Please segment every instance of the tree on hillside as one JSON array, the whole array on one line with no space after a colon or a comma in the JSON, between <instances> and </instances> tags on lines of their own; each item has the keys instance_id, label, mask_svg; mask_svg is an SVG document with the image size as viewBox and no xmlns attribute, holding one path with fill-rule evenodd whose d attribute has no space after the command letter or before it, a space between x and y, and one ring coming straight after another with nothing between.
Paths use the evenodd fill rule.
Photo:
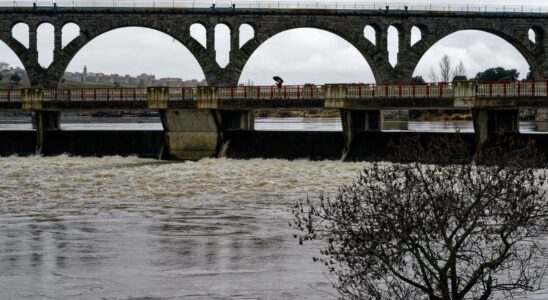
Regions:
<instances>
[{"instance_id":1,"label":"tree on hillside","mask_svg":"<svg viewBox=\"0 0 548 300\"><path fill-rule=\"evenodd\" d=\"M327 243L314 260L323 263L337 279L334 285L341 299L428 299L434 300L479 299L506 296L511 298L514 292L537 290L547 266L542 256L541 239L548 234L547 220L548 205L543 187L546 183L546 177L531 168L539 156L531 145L513 152L506 149L494 149L484 152L482 165L467 162L470 154L458 139L435 139L426 147L417 141L400 148L400 156L413 161L409 163L374 163L365 167L353 184L341 187L335 198L320 196L319 201L299 200L293 208L294 223L300 233L295 235L301 243L312 240L321 240ZM422 164L434 160L435 164Z\"/></svg>"},{"instance_id":2,"label":"tree on hillside","mask_svg":"<svg viewBox=\"0 0 548 300\"><path fill-rule=\"evenodd\" d=\"M20 83L22 79L21 76L16 73L14 73L9 77L10 85L12 88L16 87Z\"/></svg>"},{"instance_id":3,"label":"tree on hillside","mask_svg":"<svg viewBox=\"0 0 548 300\"><path fill-rule=\"evenodd\" d=\"M520 74L516 69L511 69L507 70L502 67L497 67L495 68L490 68L482 72L477 73L474 79L481 81L514 81L518 79Z\"/></svg>"},{"instance_id":4,"label":"tree on hillside","mask_svg":"<svg viewBox=\"0 0 548 300\"><path fill-rule=\"evenodd\" d=\"M411 83L424 84L425 82L425 81L422 76L413 76L411 79Z\"/></svg>"},{"instance_id":5,"label":"tree on hillside","mask_svg":"<svg viewBox=\"0 0 548 300\"><path fill-rule=\"evenodd\" d=\"M3 75L4 71L8 70L9 66L9 64L4 62L0 62L0 81L3 79Z\"/></svg>"},{"instance_id":6,"label":"tree on hillside","mask_svg":"<svg viewBox=\"0 0 548 300\"><path fill-rule=\"evenodd\" d=\"M435 82L451 82L455 76L462 76L466 77L466 71L462 61L458 65L454 66L453 65L448 55L444 55L438 64L439 68L439 75L432 67L429 74L430 81Z\"/></svg>"}]
</instances>

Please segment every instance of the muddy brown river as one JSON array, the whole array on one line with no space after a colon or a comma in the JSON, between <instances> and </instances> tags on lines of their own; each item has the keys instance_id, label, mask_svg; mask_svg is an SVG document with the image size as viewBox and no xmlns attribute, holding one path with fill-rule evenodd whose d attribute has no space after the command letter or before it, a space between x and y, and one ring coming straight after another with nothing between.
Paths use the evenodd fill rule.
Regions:
<instances>
[{"instance_id":1,"label":"muddy brown river","mask_svg":"<svg viewBox=\"0 0 548 300\"><path fill-rule=\"evenodd\" d=\"M318 254L319 243L300 246L292 237L290 205L296 200L307 196L315 197L322 192L333 194L341 184L350 183L365 163L345 163L333 161L238 160L208 159L197 162L164 162L150 159L113 157L89 158L60 156L56 157L0 157L0 299L333 299L334 294L326 268L312 261L312 256ZM545 299L545 290L532 295L527 299Z\"/></svg>"},{"instance_id":2,"label":"muddy brown river","mask_svg":"<svg viewBox=\"0 0 548 300\"><path fill-rule=\"evenodd\" d=\"M149 159L115 157L89 158L60 156L56 157L0 157L0 299L126 299L130 298L173 299L189 298L194 299L228 298L235 299L315 299L328 297L333 292L323 267L312 262L311 256L318 253L317 247L299 245L292 237L288 223L291 218L290 205L298 198L317 195L321 192L334 192L341 183L350 182L363 164L353 163L269 160L253 160L245 161L214 159L185 163L168 163Z\"/></svg>"}]
</instances>

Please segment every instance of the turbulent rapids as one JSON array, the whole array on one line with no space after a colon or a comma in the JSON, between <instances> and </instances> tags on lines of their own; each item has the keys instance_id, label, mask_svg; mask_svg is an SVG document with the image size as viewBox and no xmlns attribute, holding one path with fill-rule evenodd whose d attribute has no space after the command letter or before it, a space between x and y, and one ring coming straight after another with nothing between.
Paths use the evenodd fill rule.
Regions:
<instances>
[{"instance_id":1,"label":"turbulent rapids","mask_svg":"<svg viewBox=\"0 0 548 300\"><path fill-rule=\"evenodd\" d=\"M87 158L60 156L56 157L0 157L0 287L0 299L83 298L123 298L140 297L163 298L205 298L217 297L240 298L322 298L333 292L321 266L310 261L317 248L300 246L292 239L288 221L292 218L288 208L295 199L317 195L321 192L334 193L339 185L351 182L364 163L356 163L267 160L250 160L246 161L214 159L183 163L169 163L132 157Z\"/></svg>"},{"instance_id":2,"label":"turbulent rapids","mask_svg":"<svg viewBox=\"0 0 548 300\"><path fill-rule=\"evenodd\" d=\"M150 159L114 157L90 158L61 156L53 157L4 157L0 158L0 285L0 299L83 299L96 298L119 299L137 298L188 299L307 299L334 298L329 278L323 266L312 262L311 256L318 254L319 244L299 245L292 237L290 205L297 199L322 193L333 194L340 185L351 183L365 163L347 163L331 161L242 160L208 159L197 162L164 162ZM527 299L544 299L544 290Z\"/></svg>"}]
</instances>

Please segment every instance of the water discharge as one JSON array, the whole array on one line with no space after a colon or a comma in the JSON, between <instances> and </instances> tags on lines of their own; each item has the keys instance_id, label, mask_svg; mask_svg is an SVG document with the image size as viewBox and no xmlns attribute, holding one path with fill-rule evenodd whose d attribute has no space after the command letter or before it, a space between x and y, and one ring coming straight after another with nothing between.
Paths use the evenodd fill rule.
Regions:
<instances>
[{"instance_id":1,"label":"water discharge","mask_svg":"<svg viewBox=\"0 0 548 300\"><path fill-rule=\"evenodd\" d=\"M316 299L328 297L331 288L323 267L312 262L311 256L318 253L317 246L298 246L287 223L291 220L290 206L295 199L317 195L321 192L333 193L341 183L350 183L364 163L257 160L246 161L214 159L183 163L172 163L129 157L86 158L59 156L55 157L5 157L0 159L0 299L85 298L126 299L132 297L209 299L218 297L239 299L260 298Z\"/></svg>"},{"instance_id":2,"label":"water discharge","mask_svg":"<svg viewBox=\"0 0 548 300\"><path fill-rule=\"evenodd\" d=\"M347 163L332 161L241 160L207 159L197 162L168 162L130 157L81 158L64 156L36 157L0 157L0 299L119 299L141 298L154 299L315 299L334 298L329 277L324 266L312 262L311 256L318 255L319 243L300 246L292 237L290 205L297 199L322 193L333 194L341 184L351 183L365 163ZM544 290L529 299L543 299Z\"/></svg>"}]
</instances>

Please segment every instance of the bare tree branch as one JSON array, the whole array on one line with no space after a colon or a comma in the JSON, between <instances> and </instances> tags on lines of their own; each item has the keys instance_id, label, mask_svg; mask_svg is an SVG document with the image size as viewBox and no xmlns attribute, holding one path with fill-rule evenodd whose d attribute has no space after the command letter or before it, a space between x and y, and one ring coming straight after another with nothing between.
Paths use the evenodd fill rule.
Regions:
<instances>
[{"instance_id":1,"label":"bare tree branch","mask_svg":"<svg viewBox=\"0 0 548 300\"><path fill-rule=\"evenodd\" d=\"M433 139L426 147L411 139L397 150L397 154L414 162L410 163L374 163L364 168L353 184L341 187L335 199L322 195L318 201L300 200L293 208L294 224L301 233L296 235L300 242L312 240L324 240L326 245L314 260L323 263L337 278L336 287L341 299L488 299L494 295L511 295L515 291L537 290L548 266L543 258L538 238L548 236L548 205L544 188L547 183L545 172L533 169L532 164L539 159L532 145L513 145L514 149L496 148L486 150L477 158L482 164L475 163L460 138L456 137Z\"/></svg>"}]
</instances>

